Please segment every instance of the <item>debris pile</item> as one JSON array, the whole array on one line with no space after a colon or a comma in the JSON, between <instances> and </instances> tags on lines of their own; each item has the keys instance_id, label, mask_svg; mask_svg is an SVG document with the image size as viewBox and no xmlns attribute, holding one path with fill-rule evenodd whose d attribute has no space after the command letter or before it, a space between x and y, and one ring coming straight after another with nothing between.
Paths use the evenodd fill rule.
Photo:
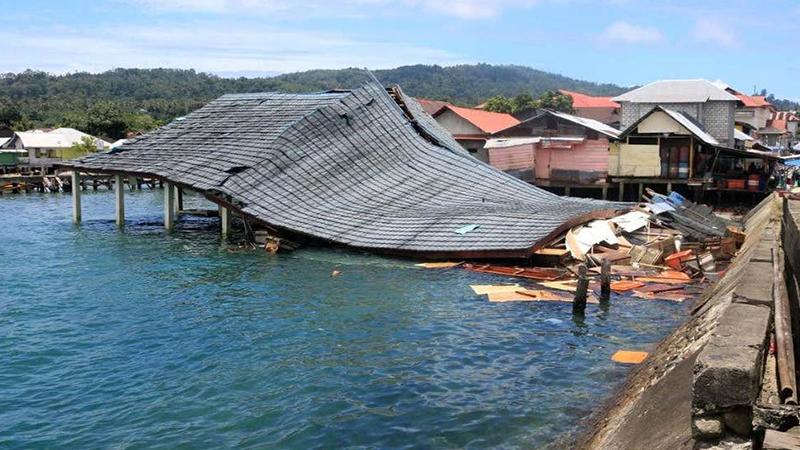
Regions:
<instances>
[{"instance_id":1,"label":"debris pile","mask_svg":"<svg viewBox=\"0 0 800 450\"><path fill-rule=\"evenodd\" d=\"M608 219L598 219L573 227L541 249L535 252L531 259L532 268L458 262L417 264L429 268L450 268L459 267L467 270L521 279L527 285L472 286L477 295L486 295L492 302L521 301L571 301L578 290L580 265L588 267L590 293L586 303L596 303L601 287L601 272L604 263L610 266L607 287L613 293L635 299L672 301L680 302L701 292L703 283L717 280L722 275L744 239L742 228L737 222L715 215L710 207L691 202L676 192L663 195L648 189L643 202L624 213Z\"/></svg>"}]
</instances>

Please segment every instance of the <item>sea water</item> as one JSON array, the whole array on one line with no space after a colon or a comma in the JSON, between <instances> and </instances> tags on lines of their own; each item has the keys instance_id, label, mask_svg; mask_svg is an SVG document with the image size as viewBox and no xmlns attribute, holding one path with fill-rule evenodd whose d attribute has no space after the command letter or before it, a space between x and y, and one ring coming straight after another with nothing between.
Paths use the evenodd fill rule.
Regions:
<instances>
[{"instance_id":1,"label":"sea water","mask_svg":"<svg viewBox=\"0 0 800 450\"><path fill-rule=\"evenodd\" d=\"M317 247L274 256L260 250L236 251L237 235L224 242L219 235L217 218L182 217L173 233L162 230L163 190L126 192L127 223L122 231L114 225L114 195L108 191L83 192L83 224L72 225L69 194L18 194L0 198L0 448L533 448L542 447L580 431L584 419L605 401L623 381L630 368L612 362L610 356L619 349L649 349L685 317L686 305L659 301L615 300L607 310L588 304L585 320L573 320L569 304L520 302L492 303L472 292L470 285L519 281L460 269L428 270L415 267L412 261ZM197 198L186 197L186 207L211 207Z\"/></svg>"}]
</instances>

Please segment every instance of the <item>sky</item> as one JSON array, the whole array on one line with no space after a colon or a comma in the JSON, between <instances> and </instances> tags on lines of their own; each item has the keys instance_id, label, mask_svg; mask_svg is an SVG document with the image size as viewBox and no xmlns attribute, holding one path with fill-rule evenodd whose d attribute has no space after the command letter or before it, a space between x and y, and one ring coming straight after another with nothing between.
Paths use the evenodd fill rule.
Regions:
<instances>
[{"instance_id":1,"label":"sky","mask_svg":"<svg viewBox=\"0 0 800 450\"><path fill-rule=\"evenodd\" d=\"M523 65L580 79L630 86L661 79L694 78L721 79L746 94L763 88L781 98L800 100L800 47L800 3L796 0L710 0L706 1L584 0L62 0L0 0L4 17L4 45L0 46L0 72L18 72L29 68L58 74L79 71L100 72L118 67L152 68L156 67L187 68L229 76L260 76L322 68L363 67L381 69L413 64L449 65L479 63Z\"/></svg>"}]
</instances>

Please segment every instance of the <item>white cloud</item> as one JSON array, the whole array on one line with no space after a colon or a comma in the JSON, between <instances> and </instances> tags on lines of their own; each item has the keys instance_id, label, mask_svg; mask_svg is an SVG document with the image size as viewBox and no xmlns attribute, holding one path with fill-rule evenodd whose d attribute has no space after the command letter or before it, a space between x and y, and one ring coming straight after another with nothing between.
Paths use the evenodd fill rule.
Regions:
<instances>
[{"instance_id":1,"label":"white cloud","mask_svg":"<svg viewBox=\"0 0 800 450\"><path fill-rule=\"evenodd\" d=\"M303 2L287 0L123 0L153 10L188 11L221 14L254 13L259 14L299 14L317 16L367 16L382 12L390 13L392 8L398 8L397 1L386 0L308 0ZM465 19L474 19L493 18L510 9L527 8L539 3L539 0L400 0L401 7Z\"/></svg>"},{"instance_id":2,"label":"white cloud","mask_svg":"<svg viewBox=\"0 0 800 450\"><path fill-rule=\"evenodd\" d=\"M691 31L691 36L700 43L708 43L719 46L726 47L735 47L738 43L730 27L723 23L718 21L707 19L698 19L695 23Z\"/></svg>"},{"instance_id":3,"label":"white cloud","mask_svg":"<svg viewBox=\"0 0 800 450\"><path fill-rule=\"evenodd\" d=\"M602 32L602 36L606 41L630 44L657 43L665 41L664 35L656 28L638 25L622 21L613 23Z\"/></svg>"},{"instance_id":4,"label":"white cloud","mask_svg":"<svg viewBox=\"0 0 800 450\"><path fill-rule=\"evenodd\" d=\"M146 27L120 26L90 30L57 30L33 29L18 36L13 47L0 47L0 58L6 62L6 70L18 71L33 68L59 73L84 70L95 72L117 67L131 67L152 68L157 67L192 68L202 71L227 73L244 72L289 72L320 68L368 67L374 69L395 67L406 64L452 64L470 62L457 55L431 47L402 42L362 41L341 33L318 32L313 30L268 28L256 25L228 24L202 21L164 27Z\"/></svg>"}]
</instances>

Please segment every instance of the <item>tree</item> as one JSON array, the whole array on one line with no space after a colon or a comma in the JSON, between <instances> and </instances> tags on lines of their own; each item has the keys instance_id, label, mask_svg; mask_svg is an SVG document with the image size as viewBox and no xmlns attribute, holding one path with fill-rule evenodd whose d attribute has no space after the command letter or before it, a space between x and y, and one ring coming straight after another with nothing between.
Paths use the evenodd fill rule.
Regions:
<instances>
[{"instance_id":1,"label":"tree","mask_svg":"<svg viewBox=\"0 0 800 450\"><path fill-rule=\"evenodd\" d=\"M514 104L512 100L502 96L494 96L485 102L484 110L492 112L506 113L511 114L514 110Z\"/></svg>"},{"instance_id":2,"label":"tree","mask_svg":"<svg viewBox=\"0 0 800 450\"><path fill-rule=\"evenodd\" d=\"M89 136L83 136L80 142L75 142L69 149L71 153L76 154L85 154L92 153L97 151L97 141Z\"/></svg>"},{"instance_id":3,"label":"tree","mask_svg":"<svg viewBox=\"0 0 800 450\"><path fill-rule=\"evenodd\" d=\"M569 96L561 93L557 91L547 91L540 96L537 100L537 107L568 113L573 113L572 98Z\"/></svg>"},{"instance_id":4,"label":"tree","mask_svg":"<svg viewBox=\"0 0 800 450\"><path fill-rule=\"evenodd\" d=\"M120 109L112 103L108 102L99 102L92 106L88 113L88 118L86 126L86 131L90 134L109 138L115 140L125 137L127 129L127 125Z\"/></svg>"}]
</instances>

